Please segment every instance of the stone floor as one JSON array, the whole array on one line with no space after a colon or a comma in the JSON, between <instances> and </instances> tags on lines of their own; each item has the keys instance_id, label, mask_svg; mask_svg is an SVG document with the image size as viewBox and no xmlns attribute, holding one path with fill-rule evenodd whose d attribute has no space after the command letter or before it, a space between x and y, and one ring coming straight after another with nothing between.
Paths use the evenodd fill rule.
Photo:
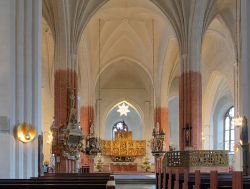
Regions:
<instances>
[{"instance_id":1,"label":"stone floor","mask_svg":"<svg viewBox=\"0 0 250 189\"><path fill-rule=\"evenodd\" d=\"M155 174L126 174L128 175L116 174L118 175L114 175L116 183L116 189L156 189L156 181Z\"/></svg>"},{"instance_id":2,"label":"stone floor","mask_svg":"<svg viewBox=\"0 0 250 189\"><path fill-rule=\"evenodd\" d=\"M116 187L116 189L156 189L156 188L155 184L117 184Z\"/></svg>"}]
</instances>

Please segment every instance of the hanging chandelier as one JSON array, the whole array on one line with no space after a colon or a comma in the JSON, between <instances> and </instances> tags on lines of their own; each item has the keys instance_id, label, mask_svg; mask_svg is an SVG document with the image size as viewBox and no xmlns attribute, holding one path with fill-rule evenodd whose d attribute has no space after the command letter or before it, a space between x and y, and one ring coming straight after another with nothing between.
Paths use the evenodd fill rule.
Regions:
<instances>
[{"instance_id":1,"label":"hanging chandelier","mask_svg":"<svg viewBox=\"0 0 250 189\"><path fill-rule=\"evenodd\" d=\"M242 127L243 125L244 120L242 116L239 116L241 115L237 112L235 117L233 119L234 126L238 127Z\"/></svg>"},{"instance_id":2,"label":"hanging chandelier","mask_svg":"<svg viewBox=\"0 0 250 189\"><path fill-rule=\"evenodd\" d=\"M70 98L71 100L71 109L69 117L68 124L66 128L62 130L61 136L59 138L63 139L63 143L62 141L63 147L63 156L67 158L68 159L75 160L79 159L80 155L80 153L84 150L84 146L83 141L84 137L82 133L82 131L80 127L80 124L77 119L77 111L75 108L75 98L73 90Z\"/></svg>"},{"instance_id":3,"label":"hanging chandelier","mask_svg":"<svg viewBox=\"0 0 250 189\"><path fill-rule=\"evenodd\" d=\"M96 137L95 134L94 125L92 121L90 123L89 133L86 137L86 144L85 153L91 157L93 158L99 153L101 153L101 141L100 137Z\"/></svg>"}]
</instances>

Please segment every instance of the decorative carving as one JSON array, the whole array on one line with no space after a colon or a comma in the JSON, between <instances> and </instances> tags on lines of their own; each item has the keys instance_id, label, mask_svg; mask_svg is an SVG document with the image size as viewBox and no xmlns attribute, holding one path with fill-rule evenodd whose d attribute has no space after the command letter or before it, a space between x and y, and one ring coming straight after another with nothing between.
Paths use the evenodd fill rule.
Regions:
<instances>
[{"instance_id":1,"label":"decorative carving","mask_svg":"<svg viewBox=\"0 0 250 189\"><path fill-rule=\"evenodd\" d=\"M165 152L164 149L164 142L165 134L163 130L163 129L160 128L160 125L158 121L156 124L156 125L153 130L152 135L153 137L151 141L151 149L153 156L156 156L154 157L159 158L163 156Z\"/></svg>"},{"instance_id":2,"label":"decorative carving","mask_svg":"<svg viewBox=\"0 0 250 189\"><path fill-rule=\"evenodd\" d=\"M200 150L198 151L175 151L167 152L165 155L165 165L168 167L207 167L224 166L228 166L229 164L229 160L228 151L220 150Z\"/></svg>"},{"instance_id":3,"label":"decorative carving","mask_svg":"<svg viewBox=\"0 0 250 189\"><path fill-rule=\"evenodd\" d=\"M116 139L120 139L125 138L129 140L132 140L132 131L127 131L123 132L125 131L119 131L119 130L115 132L115 137Z\"/></svg>"},{"instance_id":4,"label":"decorative carving","mask_svg":"<svg viewBox=\"0 0 250 189\"><path fill-rule=\"evenodd\" d=\"M110 166L110 170L113 172L123 172L130 171L128 172L137 171L137 164L135 163L111 163Z\"/></svg>"},{"instance_id":5,"label":"decorative carving","mask_svg":"<svg viewBox=\"0 0 250 189\"><path fill-rule=\"evenodd\" d=\"M126 160L126 158L129 159L134 160L133 156L134 157L139 156L144 156L146 153L146 141L144 140L132 140L132 132L130 131L117 131L115 132L115 136L116 136L114 140L102 140L102 154L108 156L112 156L112 160L115 161Z\"/></svg>"},{"instance_id":6,"label":"decorative carving","mask_svg":"<svg viewBox=\"0 0 250 189\"><path fill-rule=\"evenodd\" d=\"M51 129L53 137L52 148L54 153L57 153L62 152L63 156L68 159L73 160L77 160L80 156L80 152L84 151L83 144L83 139L84 137L80 128L80 124L77 120L77 112L75 108L75 98L73 90L72 93L70 97L71 103L71 109L67 126L63 125L58 129L59 128L56 128L54 120L52 123L51 128Z\"/></svg>"},{"instance_id":7,"label":"decorative carving","mask_svg":"<svg viewBox=\"0 0 250 189\"><path fill-rule=\"evenodd\" d=\"M95 134L95 127L92 121L90 121L89 128L89 133L86 138L86 144L85 153L91 157L92 158L93 158L99 153L101 153L102 149L102 147L100 138L96 137Z\"/></svg>"},{"instance_id":8,"label":"decorative carving","mask_svg":"<svg viewBox=\"0 0 250 189\"><path fill-rule=\"evenodd\" d=\"M127 157L116 156L118 157L114 156L112 156L111 158L113 162L133 162L135 159L135 157L129 157L131 156Z\"/></svg>"}]
</instances>

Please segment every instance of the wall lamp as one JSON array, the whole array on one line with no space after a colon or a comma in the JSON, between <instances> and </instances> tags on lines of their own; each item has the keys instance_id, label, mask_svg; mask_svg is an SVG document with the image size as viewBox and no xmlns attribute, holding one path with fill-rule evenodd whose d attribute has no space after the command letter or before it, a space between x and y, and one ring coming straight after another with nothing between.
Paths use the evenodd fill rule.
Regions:
<instances>
[{"instance_id":1,"label":"wall lamp","mask_svg":"<svg viewBox=\"0 0 250 189\"><path fill-rule=\"evenodd\" d=\"M16 132L17 139L24 143L27 143L32 141L36 136L36 129L30 124L24 123L20 123L22 124L17 125Z\"/></svg>"}]
</instances>

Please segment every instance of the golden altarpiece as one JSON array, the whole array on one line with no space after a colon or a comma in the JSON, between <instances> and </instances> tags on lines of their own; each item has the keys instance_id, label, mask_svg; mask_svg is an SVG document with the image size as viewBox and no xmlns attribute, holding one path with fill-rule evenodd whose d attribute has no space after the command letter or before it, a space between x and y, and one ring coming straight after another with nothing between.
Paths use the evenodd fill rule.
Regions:
<instances>
[{"instance_id":1,"label":"golden altarpiece","mask_svg":"<svg viewBox=\"0 0 250 189\"><path fill-rule=\"evenodd\" d=\"M146 154L146 141L144 140L133 140L132 133L132 131L116 131L115 134L115 138L112 140L102 140L102 155L111 156L112 160L114 160L114 158L119 158L121 159L126 158L130 158L132 159L138 156L145 156Z\"/></svg>"},{"instance_id":2,"label":"golden altarpiece","mask_svg":"<svg viewBox=\"0 0 250 189\"><path fill-rule=\"evenodd\" d=\"M133 140L133 138L132 131L130 131L119 130L114 132L114 138L111 140L102 140L102 155L111 157L112 161L115 162L122 162L121 164L119 163L111 163L110 166L111 171L137 171L137 165L132 163L136 158L136 157L145 156L146 154L146 141L144 140ZM126 162L131 162L127 164L123 163Z\"/></svg>"}]
</instances>

